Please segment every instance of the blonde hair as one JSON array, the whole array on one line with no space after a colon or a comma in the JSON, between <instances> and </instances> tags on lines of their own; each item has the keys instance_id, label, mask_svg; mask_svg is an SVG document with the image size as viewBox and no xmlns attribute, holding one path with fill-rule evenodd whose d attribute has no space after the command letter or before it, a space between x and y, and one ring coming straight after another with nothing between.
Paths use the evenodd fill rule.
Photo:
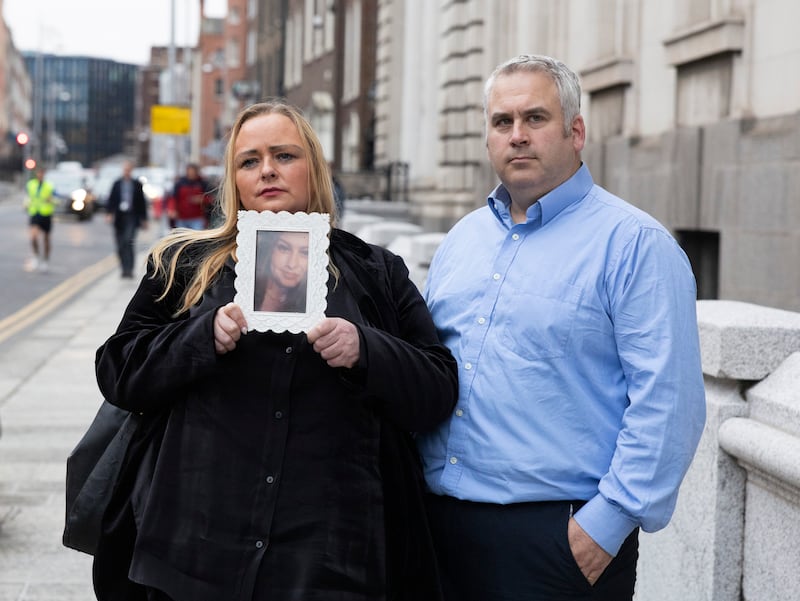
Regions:
<instances>
[{"instance_id":1,"label":"blonde hair","mask_svg":"<svg viewBox=\"0 0 800 601\"><path fill-rule=\"evenodd\" d=\"M176 230L155 244L150 253L150 258L154 266L154 278L164 278L165 288L158 300L163 300L175 284L179 264L188 264L194 269L194 273L187 285L175 314L180 315L199 302L206 290L212 285L228 258L235 258L238 211L243 208L235 180L236 170L234 159L235 144L243 124L255 117L267 114L280 114L290 119L298 131L303 149L308 159L308 181L309 197L306 212L330 213L332 226L336 226L336 219L333 190L329 169L320 141L310 124L299 109L281 100L277 99L250 105L241 111L232 127L224 154L224 175L218 191L217 205L224 221L217 227L206 230ZM197 254L187 251L197 249Z\"/></svg>"}]
</instances>

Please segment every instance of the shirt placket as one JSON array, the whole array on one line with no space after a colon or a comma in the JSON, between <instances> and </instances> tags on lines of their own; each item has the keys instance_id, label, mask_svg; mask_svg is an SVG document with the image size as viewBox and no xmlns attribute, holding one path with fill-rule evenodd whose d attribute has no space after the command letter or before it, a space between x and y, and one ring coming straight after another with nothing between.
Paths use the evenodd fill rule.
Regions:
<instances>
[{"instance_id":1,"label":"shirt placket","mask_svg":"<svg viewBox=\"0 0 800 601\"><path fill-rule=\"evenodd\" d=\"M442 481L444 487L451 490L455 489L463 472L467 438L470 427L470 408L473 403L473 388L476 377L492 377L480 372L482 351L494 316L494 310L510 269L524 238L524 227L520 225L511 228L506 235L492 265L489 278L477 303L471 326L462 337L462 361L459 367L459 402L454 411L448 440L446 460Z\"/></svg>"},{"instance_id":2,"label":"shirt placket","mask_svg":"<svg viewBox=\"0 0 800 601\"><path fill-rule=\"evenodd\" d=\"M265 433L262 454L263 472L261 476L261 485L258 492L259 498L255 505L257 514L252 519L255 528L251 542L254 552L252 566L254 576L261 559L268 548L281 477L281 467L283 463L288 435L290 414L290 393L293 374L297 360L297 354L300 349L300 342L294 341L286 345L281 356L273 362L271 382L267 395L269 410L268 419L271 421L269 431Z\"/></svg>"}]
</instances>

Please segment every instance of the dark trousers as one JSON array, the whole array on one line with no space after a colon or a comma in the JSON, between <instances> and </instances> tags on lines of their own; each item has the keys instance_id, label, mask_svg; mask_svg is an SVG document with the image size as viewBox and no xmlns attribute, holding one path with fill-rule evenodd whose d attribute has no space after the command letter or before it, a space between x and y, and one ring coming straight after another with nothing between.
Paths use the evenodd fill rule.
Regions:
<instances>
[{"instance_id":1,"label":"dark trousers","mask_svg":"<svg viewBox=\"0 0 800 601\"><path fill-rule=\"evenodd\" d=\"M120 260L122 276L132 276L134 265L134 247L137 229L138 229L138 219L132 214L122 214L118 216L115 225L115 233L117 253Z\"/></svg>"},{"instance_id":2,"label":"dark trousers","mask_svg":"<svg viewBox=\"0 0 800 601\"><path fill-rule=\"evenodd\" d=\"M440 568L445 601L629 601L633 596L638 555L638 530L631 534L609 566L593 587L588 583L575 562L567 541L567 526L573 503L565 501L526 503L502 505L462 501L449 497L427 495L428 513Z\"/></svg>"}]
</instances>

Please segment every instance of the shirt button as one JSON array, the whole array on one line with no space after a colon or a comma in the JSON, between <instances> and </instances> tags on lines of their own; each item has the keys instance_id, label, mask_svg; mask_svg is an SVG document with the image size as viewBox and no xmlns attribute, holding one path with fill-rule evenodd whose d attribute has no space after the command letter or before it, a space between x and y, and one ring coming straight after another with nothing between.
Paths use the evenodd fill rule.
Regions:
<instances>
[{"instance_id":1,"label":"shirt button","mask_svg":"<svg viewBox=\"0 0 800 601\"><path fill-rule=\"evenodd\" d=\"M499 273L496 273L492 276L494 280L499 280L501 276Z\"/></svg>"},{"instance_id":2,"label":"shirt button","mask_svg":"<svg viewBox=\"0 0 800 601\"><path fill-rule=\"evenodd\" d=\"M468 363L465 364L464 367L466 370L471 370L473 366L472 365L472 364L468 362Z\"/></svg>"},{"instance_id":3,"label":"shirt button","mask_svg":"<svg viewBox=\"0 0 800 601\"><path fill-rule=\"evenodd\" d=\"M517 239L518 241L520 237L518 233L517 235L516 233L512 235L512 239L516 241Z\"/></svg>"},{"instance_id":4,"label":"shirt button","mask_svg":"<svg viewBox=\"0 0 800 601\"><path fill-rule=\"evenodd\" d=\"M290 346L286 348L285 351L286 354L291 354L293 352L293 348Z\"/></svg>"},{"instance_id":5,"label":"shirt button","mask_svg":"<svg viewBox=\"0 0 800 601\"><path fill-rule=\"evenodd\" d=\"M255 544L256 548L259 549L263 548L264 544L264 542L260 540L257 540Z\"/></svg>"},{"instance_id":6,"label":"shirt button","mask_svg":"<svg viewBox=\"0 0 800 601\"><path fill-rule=\"evenodd\" d=\"M486 320L484 317L480 317L479 319L478 317L477 323L481 325L485 324Z\"/></svg>"},{"instance_id":7,"label":"shirt button","mask_svg":"<svg viewBox=\"0 0 800 601\"><path fill-rule=\"evenodd\" d=\"M459 417L463 416L463 410L459 409L458 408L455 412L455 415Z\"/></svg>"},{"instance_id":8,"label":"shirt button","mask_svg":"<svg viewBox=\"0 0 800 601\"><path fill-rule=\"evenodd\" d=\"M274 417L277 419L282 419L283 415L282 411L279 410L274 413Z\"/></svg>"},{"instance_id":9,"label":"shirt button","mask_svg":"<svg viewBox=\"0 0 800 601\"><path fill-rule=\"evenodd\" d=\"M458 461L457 457L451 457L449 460L450 464L451 464L455 465Z\"/></svg>"},{"instance_id":10,"label":"shirt button","mask_svg":"<svg viewBox=\"0 0 800 601\"><path fill-rule=\"evenodd\" d=\"M272 484L273 483L275 479L274 476L271 475L266 477L266 481L268 484Z\"/></svg>"}]
</instances>

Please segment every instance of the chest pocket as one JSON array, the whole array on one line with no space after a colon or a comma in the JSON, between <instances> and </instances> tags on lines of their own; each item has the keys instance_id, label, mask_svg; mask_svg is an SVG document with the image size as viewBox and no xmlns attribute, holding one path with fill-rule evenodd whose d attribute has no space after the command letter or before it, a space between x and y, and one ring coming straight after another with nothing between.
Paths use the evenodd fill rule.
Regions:
<instances>
[{"instance_id":1,"label":"chest pocket","mask_svg":"<svg viewBox=\"0 0 800 601\"><path fill-rule=\"evenodd\" d=\"M515 290L513 294L505 295L506 305L498 307L501 326L499 334L501 342L516 355L529 360L547 359L564 357L568 351L578 312L581 296L581 289L574 285L539 280L533 290Z\"/></svg>"}]
</instances>

